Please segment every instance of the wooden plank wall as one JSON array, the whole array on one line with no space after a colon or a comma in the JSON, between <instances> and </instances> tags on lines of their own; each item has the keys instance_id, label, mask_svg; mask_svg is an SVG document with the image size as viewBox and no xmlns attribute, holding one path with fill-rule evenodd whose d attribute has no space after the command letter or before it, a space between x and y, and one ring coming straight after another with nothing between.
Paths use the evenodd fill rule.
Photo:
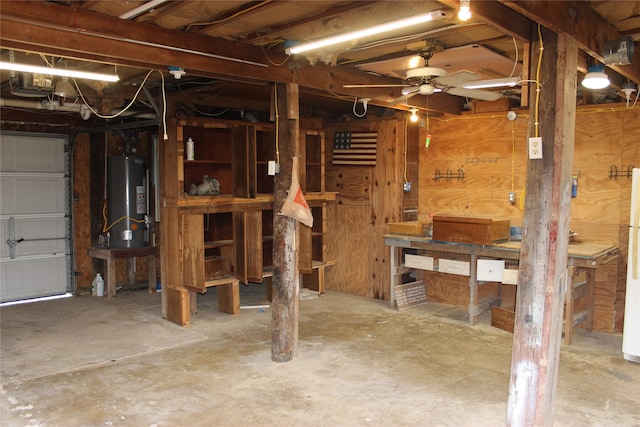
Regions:
<instances>
[{"instance_id":1,"label":"wooden plank wall","mask_svg":"<svg viewBox=\"0 0 640 427\"><path fill-rule=\"evenodd\" d=\"M328 270L326 278L326 289L386 300L389 296L389 249L384 245L383 236L387 230L387 223L400 221L402 216L402 193L405 120L389 119L377 121L360 121L343 125L327 131L326 146L326 190L339 192L337 204L329 206L327 210L330 235L328 246L329 256L339 260L337 264ZM333 137L336 130L344 130L370 132L378 132L377 162L375 167L369 166L332 166L332 155Z\"/></svg>"},{"instance_id":2,"label":"wooden plank wall","mask_svg":"<svg viewBox=\"0 0 640 427\"><path fill-rule=\"evenodd\" d=\"M429 221L432 214L487 217L510 220L512 225L522 225L522 211L519 207L519 198L523 197L526 178L528 111L519 112L516 121L508 121L505 113L471 114L441 119L430 118L428 127L421 128L420 141L424 141L427 133L433 135L429 149L420 149L419 174L419 220ZM615 244L620 250L620 259L597 272L595 318L595 330L612 332L621 330L625 282L626 246L629 218L630 179L625 175L628 165L640 166L638 109L627 110L623 104L601 108L593 106L579 107L576 120L576 135L573 171L578 178L577 197L572 200L570 225L580 241ZM428 280L428 296L433 299L462 305L464 290L450 288L469 286L465 278L442 278L433 274L433 280ZM508 196L513 187L517 203L509 203ZM618 179L609 177L612 167L618 168Z\"/></svg>"}]
</instances>

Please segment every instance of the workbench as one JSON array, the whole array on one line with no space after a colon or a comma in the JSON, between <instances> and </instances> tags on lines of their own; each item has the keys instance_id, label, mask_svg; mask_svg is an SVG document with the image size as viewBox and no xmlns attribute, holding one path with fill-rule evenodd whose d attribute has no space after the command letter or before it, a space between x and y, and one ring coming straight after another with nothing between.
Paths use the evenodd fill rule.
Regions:
<instances>
[{"instance_id":1,"label":"workbench","mask_svg":"<svg viewBox=\"0 0 640 427\"><path fill-rule=\"evenodd\" d=\"M116 293L116 258L126 258L127 266L127 277L129 286L135 284L135 274L134 261L136 257L145 257L147 261L148 277L148 286L149 292L156 292L156 256L157 250L155 246L148 246L137 248L100 248L92 247L87 250L88 256L102 260L104 265L103 272L106 288L106 297L115 297Z\"/></svg>"},{"instance_id":2,"label":"workbench","mask_svg":"<svg viewBox=\"0 0 640 427\"><path fill-rule=\"evenodd\" d=\"M500 305L500 295L491 295L480 300L478 290L485 282L478 280L478 259L509 260L514 263L519 262L521 241L508 241L491 245L483 245L435 241L429 238L406 235L384 235L385 244L390 247L390 306L395 309L395 286L402 284L402 276L415 269L404 265L404 255L402 249L414 249L421 255L448 260L453 258L457 262L468 263L468 272L461 273L468 276L470 292L468 310L470 324L476 324L480 314L490 310L492 305ZM569 341L573 333L572 329L575 324L585 322L586 330L593 330L593 304L595 281L595 270L600 266L609 262L618 256L618 249L613 245L590 243L570 243L568 249L568 260L567 301L573 301L572 291L576 284L572 283L578 272L584 269L586 278L584 282L585 293L588 301L586 310L577 317L573 311L573 304L567 304L566 318L572 320L575 316L575 321L567 322L565 334ZM430 268L425 269L445 274L436 267Z\"/></svg>"}]
</instances>

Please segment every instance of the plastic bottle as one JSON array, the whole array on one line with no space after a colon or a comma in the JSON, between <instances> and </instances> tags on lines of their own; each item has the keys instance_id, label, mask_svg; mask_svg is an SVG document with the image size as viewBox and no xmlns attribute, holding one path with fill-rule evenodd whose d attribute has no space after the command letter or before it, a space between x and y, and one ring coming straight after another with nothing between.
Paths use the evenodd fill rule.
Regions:
<instances>
[{"instance_id":1,"label":"plastic bottle","mask_svg":"<svg viewBox=\"0 0 640 427\"><path fill-rule=\"evenodd\" d=\"M96 276L93 281L92 285L92 295L100 297L104 296L104 281L101 275L101 273L97 273Z\"/></svg>"},{"instance_id":2,"label":"plastic bottle","mask_svg":"<svg viewBox=\"0 0 640 427\"><path fill-rule=\"evenodd\" d=\"M191 137L189 137L186 144L186 160L194 160L194 142Z\"/></svg>"}]
</instances>

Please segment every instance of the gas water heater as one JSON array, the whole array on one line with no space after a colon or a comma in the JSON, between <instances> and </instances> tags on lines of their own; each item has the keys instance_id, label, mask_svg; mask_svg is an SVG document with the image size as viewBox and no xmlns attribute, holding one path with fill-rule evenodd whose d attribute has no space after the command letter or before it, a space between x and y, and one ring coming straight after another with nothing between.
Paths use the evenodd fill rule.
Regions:
<instances>
[{"instance_id":1,"label":"gas water heater","mask_svg":"<svg viewBox=\"0 0 640 427\"><path fill-rule=\"evenodd\" d=\"M145 158L128 155L108 157L107 203L108 209L108 221L111 226L109 244L113 248L135 248L147 246L148 240L146 219L147 209L147 190Z\"/></svg>"}]
</instances>

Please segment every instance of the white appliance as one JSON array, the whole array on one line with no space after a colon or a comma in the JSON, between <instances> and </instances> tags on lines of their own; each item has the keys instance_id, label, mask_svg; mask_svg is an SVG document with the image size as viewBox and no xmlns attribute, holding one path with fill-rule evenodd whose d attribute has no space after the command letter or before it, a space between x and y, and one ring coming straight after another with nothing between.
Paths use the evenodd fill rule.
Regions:
<instances>
[{"instance_id":1,"label":"white appliance","mask_svg":"<svg viewBox=\"0 0 640 427\"><path fill-rule=\"evenodd\" d=\"M640 169L636 168L633 171L630 218L630 227L628 257L624 326L622 351L626 360L640 363L640 258L639 254L640 248Z\"/></svg>"}]
</instances>

